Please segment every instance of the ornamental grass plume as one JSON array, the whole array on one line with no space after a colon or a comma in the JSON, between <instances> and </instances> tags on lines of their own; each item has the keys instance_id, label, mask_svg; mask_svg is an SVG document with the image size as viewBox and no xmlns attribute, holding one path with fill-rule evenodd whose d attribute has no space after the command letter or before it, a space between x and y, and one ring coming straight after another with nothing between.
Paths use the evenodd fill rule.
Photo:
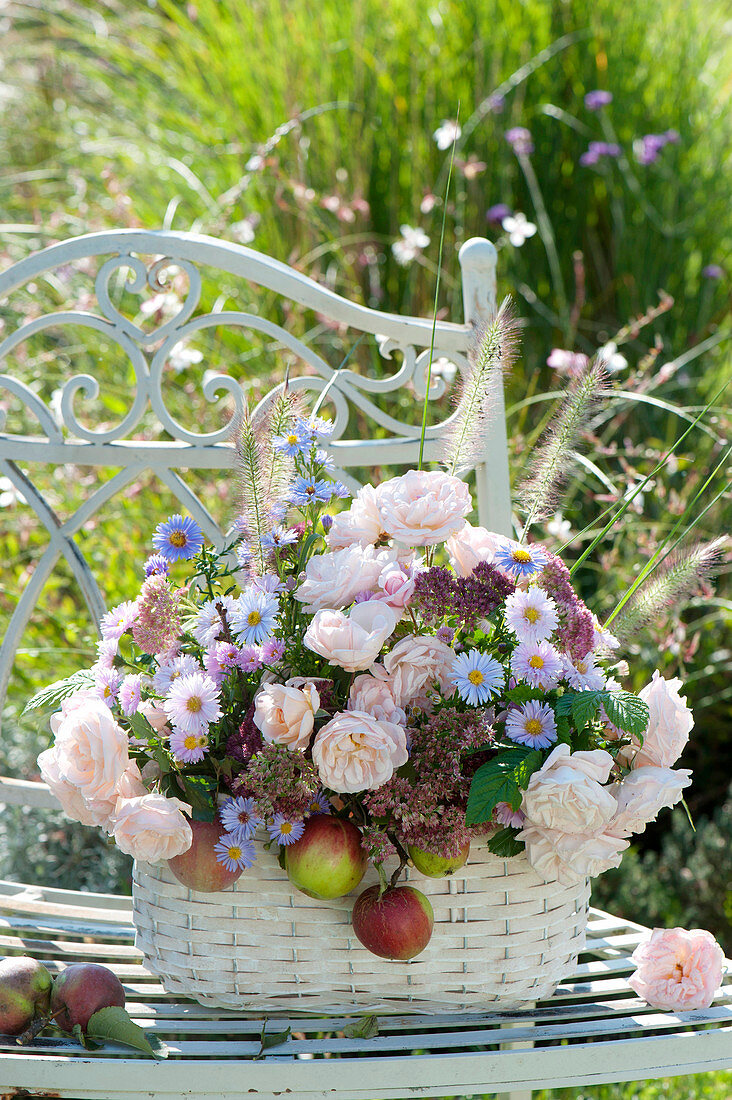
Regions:
<instances>
[{"instance_id":1,"label":"ornamental grass plume","mask_svg":"<svg viewBox=\"0 0 732 1100\"><path fill-rule=\"evenodd\" d=\"M268 553L262 542L276 524L274 517L288 487L292 468L292 459L285 449L275 447L274 441L287 436L304 408L301 397L285 384L264 409L260 407L252 416L247 408L243 414L236 433L236 446L241 494L240 509L240 523L245 533L243 541L250 552L249 566L254 575L265 573Z\"/></svg>"},{"instance_id":2,"label":"ornamental grass plume","mask_svg":"<svg viewBox=\"0 0 732 1100\"><path fill-rule=\"evenodd\" d=\"M559 491L572 467L573 449L597 402L605 391L605 372L602 362L597 358L572 381L566 398L545 432L529 474L517 487L516 496L527 517L524 529L524 537L533 523L550 517L557 505Z\"/></svg>"},{"instance_id":3,"label":"ornamental grass plume","mask_svg":"<svg viewBox=\"0 0 732 1100\"><path fill-rule=\"evenodd\" d=\"M720 553L728 539L723 535L709 543L697 543L687 550L669 554L645 583L640 586L635 594L622 608L613 621L613 632L622 641L629 641L639 629L656 618L663 609L688 597L698 590L702 583L714 570L719 563Z\"/></svg>"},{"instance_id":4,"label":"ornamental grass plume","mask_svg":"<svg viewBox=\"0 0 732 1100\"><path fill-rule=\"evenodd\" d=\"M496 395L502 393L503 375L509 372L517 357L519 327L510 296L506 297L496 315L483 331L478 334L478 340L468 357L468 369L462 375L456 393L455 411L442 435L440 461L453 476L470 469L484 458L485 440L492 419L498 407Z\"/></svg>"}]
</instances>

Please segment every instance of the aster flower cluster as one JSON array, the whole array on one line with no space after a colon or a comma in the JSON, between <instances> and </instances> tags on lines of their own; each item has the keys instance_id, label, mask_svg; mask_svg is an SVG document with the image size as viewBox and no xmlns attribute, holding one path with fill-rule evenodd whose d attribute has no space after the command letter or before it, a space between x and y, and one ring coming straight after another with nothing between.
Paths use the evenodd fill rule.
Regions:
<instances>
[{"instance_id":1,"label":"aster flower cluster","mask_svg":"<svg viewBox=\"0 0 732 1100\"><path fill-rule=\"evenodd\" d=\"M313 820L332 815L359 830L363 852L394 884L410 860L463 858L472 842L506 858L523 851L537 871L565 878L588 872L619 857L631 830L680 797L685 773L673 773L666 744L654 749L650 703L619 689L611 674L615 639L596 620L574 588L569 569L543 546L470 525L471 491L454 473L417 470L359 490L348 507L333 507L349 495L324 448L334 426L322 417L306 417L297 398L285 388L257 422L244 420L237 443L241 480L241 508L223 545L210 547L195 519L176 514L156 526L137 595L103 617L97 660L88 673L88 690L71 694L54 720L56 743L40 766L70 814L102 825L139 859L163 859L187 850L197 818L221 825L213 857L235 875L307 838ZM567 800L591 783L596 813L567 815ZM652 704L684 721L678 693L655 686ZM95 764L83 774L72 764L74 737ZM163 845L160 819L151 830L143 808L168 806ZM655 793L637 792L651 759ZM511 138L516 150L528 155L526 133ZM465 392L476 398L474 379Z\"/></svg>"}]
</instances>

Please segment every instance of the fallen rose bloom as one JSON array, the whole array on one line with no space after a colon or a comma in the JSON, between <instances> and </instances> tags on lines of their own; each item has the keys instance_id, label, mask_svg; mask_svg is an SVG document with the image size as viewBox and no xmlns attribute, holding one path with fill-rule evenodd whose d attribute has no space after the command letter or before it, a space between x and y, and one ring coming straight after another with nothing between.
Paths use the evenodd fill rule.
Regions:
<instances>
[{"instance_id":1,"label":"fallen rose bloom","mask_svg":"<svg viewBox=\"0 0 732 1100\"><path fill-rule=\"evenodd\" d=\"M677 927L669 929L654 928L649 938L640 943L631 956L631 961L637 965L637 971L628 979L628 983L640 997L653 1007L669 1011L685 1011L710 1007L723 978L724 953L710 932L700 929L687 930Z\"/></svg>"}]
</instances>

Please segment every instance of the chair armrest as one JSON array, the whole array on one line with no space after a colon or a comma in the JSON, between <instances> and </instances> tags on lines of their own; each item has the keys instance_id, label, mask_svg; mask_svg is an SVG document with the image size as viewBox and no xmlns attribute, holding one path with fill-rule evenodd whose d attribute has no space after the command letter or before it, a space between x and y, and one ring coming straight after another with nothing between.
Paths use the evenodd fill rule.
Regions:
<instances>
[{"instance_id":1,"label":"chair armrest","mask_svg":"<svg viewBox=\"0 0 732 1100\"><path fill-rule=\"evenodd\" d=\"M29 781L0 776L0 804L7 804L24 805L44 809L60 809L60 804L49 788L45 783Z\"/></svg>"}]
</instances>

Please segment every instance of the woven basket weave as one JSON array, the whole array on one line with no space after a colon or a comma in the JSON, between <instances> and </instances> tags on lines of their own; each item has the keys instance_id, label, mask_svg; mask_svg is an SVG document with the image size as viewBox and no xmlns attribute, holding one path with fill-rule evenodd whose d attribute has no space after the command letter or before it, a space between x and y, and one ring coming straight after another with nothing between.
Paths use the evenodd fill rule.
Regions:
<instances>
[{"instance_id":1,"label":"woven basket weave","mask_svg":"<svg viewBox=\"0 0 732 1100\"><path fill-rule=\"evenodd\" d=\"M472 851L468 864L448 879L430 879L409 870L406 877L431 900L436 920L429 947L409 962L386 961L365 950L354 936L349 917L357 893L377 878L372 870L352 896L332 901L317 901L293 889L275 860L264 856L227 891L209 894L188 891L172 875L166 865L135 864L133 879L133 906L137 945L168 992L195 998L204 1005L271 1014L411 1011L424 1013L487 1008L503 1010L550 996L583 947L589 894L589 881L570 887L544 882L521 856L502 861L484 848Z\"/></svg>"}]
</instances>

